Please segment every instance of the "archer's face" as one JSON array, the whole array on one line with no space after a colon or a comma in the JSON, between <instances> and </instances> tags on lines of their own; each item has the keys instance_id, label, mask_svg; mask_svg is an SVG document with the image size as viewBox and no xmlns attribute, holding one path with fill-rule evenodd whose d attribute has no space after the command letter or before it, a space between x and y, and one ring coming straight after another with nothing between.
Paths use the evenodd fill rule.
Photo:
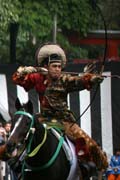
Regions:
<instances>
[{"instance_id":1,"label":"archer's face","mask_svg":"<svg viewBox=\"0 0 120 180\"><path fill-rule=\"evenodd\" d=\"M61 63L59 62L53 62L55 63L50 63L48 67L48 73L50 77L50 78L54 79L58 79L60 77L62 68L61 65Z\"/></svg>"}]
</instances>

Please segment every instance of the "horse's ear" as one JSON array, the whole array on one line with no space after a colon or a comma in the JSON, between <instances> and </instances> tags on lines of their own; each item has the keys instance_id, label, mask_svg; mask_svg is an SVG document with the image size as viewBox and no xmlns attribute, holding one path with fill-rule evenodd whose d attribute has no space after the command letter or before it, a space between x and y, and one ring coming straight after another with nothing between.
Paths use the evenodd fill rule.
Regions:
<instances>
[{"instance_id":1,"label":"horse's ear","mask_svg":"<svg viewBox=\"0 0 120 180\"><path fill-rule=\"evenodd\" d=\"M32 115L33 113L33 103L29 100L27 104L28 106L29 111Z\"/></svg>"},{"instance_id":2,"label":"horse's ear","mask_svg":"<svg viewBox=\"0 0 120 180\"><path fill-rule=\"evenodd\" d=\"M15 107L18 111L22 106L18 97L15 102Z\"/></svg>"}]
</instances>

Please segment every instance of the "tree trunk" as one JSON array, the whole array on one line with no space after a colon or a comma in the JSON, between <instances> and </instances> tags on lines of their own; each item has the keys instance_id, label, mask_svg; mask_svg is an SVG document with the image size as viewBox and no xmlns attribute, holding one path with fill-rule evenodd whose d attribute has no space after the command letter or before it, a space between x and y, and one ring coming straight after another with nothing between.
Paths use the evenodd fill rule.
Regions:
<instances>
[{"instance_id":1,"label":"tree trunk","mask_svg":"<svg viewBox=\"0 0 120 180\"><path fill-rule=\"evenodd\" d=\"M19 27L19 24L17 23L10 23L10 63L16 63L16 41Z\"/></svg>"}]
</instances>

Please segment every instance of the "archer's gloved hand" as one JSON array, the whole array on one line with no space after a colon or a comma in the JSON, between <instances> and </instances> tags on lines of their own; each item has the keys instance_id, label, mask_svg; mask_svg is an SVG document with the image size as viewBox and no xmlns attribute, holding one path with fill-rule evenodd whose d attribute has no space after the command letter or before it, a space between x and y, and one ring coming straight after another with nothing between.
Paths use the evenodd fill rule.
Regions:
<instances>
[{"instance_id":1,"label":"archer's gloved hand","mask_svg":"<svg viewBox=\"0 0 120 180\"><path fill-rule=\"evenodd\" d=\"M96 71L95 73L96 69L96 63L94 62L87 64L84 68L83 72L86 73L94 73L95 75Z\"/></svg>"},{"instance_id":2,"label":"archer's gloved hand","mask_svg":"<svg viewBox=\"0 0 120 180\"><path fill-rule=\"evenodd\" d=\"M104 79L102 76L98 75L93 75L90 81L94 84L99 83L101 83Z\"/></svg>"},{"instance_id":3,"label":"archer's gloved hand","mask_svg":"<svg viewBox=\"0 0 120 180\"><path fill-rule=\"evenodd\" d=\"M37 72L36 68L35 68L31 66L26 67L28 66L21 67L23 66L21 66L17 69L17 73L20 77L21 76L31 73Z\"/></svg>"}]
</instances>

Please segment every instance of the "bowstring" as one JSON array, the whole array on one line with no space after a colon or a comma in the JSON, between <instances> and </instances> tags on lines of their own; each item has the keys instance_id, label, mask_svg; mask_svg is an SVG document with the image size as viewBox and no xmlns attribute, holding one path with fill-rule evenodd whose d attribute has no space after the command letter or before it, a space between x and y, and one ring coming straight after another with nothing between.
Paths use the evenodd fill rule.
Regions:
<instances>
[{"instance_id":1,"label":"bowstring","mask_svg":"<svg viewBox=\"0 0 120 180\"><path fill-rule=\"evenodd\" d=\"M107 32L107 28L105 20L103 15L99 6L94 2L94 9L97 11L98 10L101 17L104 25L105 37L105 44L104 53L103 60L101 64L100 70L98 74L99 74L101 77L104 70L106 58L107 52L108 43ZM94 101L98 91L100 84L98 83L97 85L94 93L89 104L82 113L81 115L80 113L80 116L76 118L77 123L81 118L91 106Z\"/></svg>"}]
</instances>

